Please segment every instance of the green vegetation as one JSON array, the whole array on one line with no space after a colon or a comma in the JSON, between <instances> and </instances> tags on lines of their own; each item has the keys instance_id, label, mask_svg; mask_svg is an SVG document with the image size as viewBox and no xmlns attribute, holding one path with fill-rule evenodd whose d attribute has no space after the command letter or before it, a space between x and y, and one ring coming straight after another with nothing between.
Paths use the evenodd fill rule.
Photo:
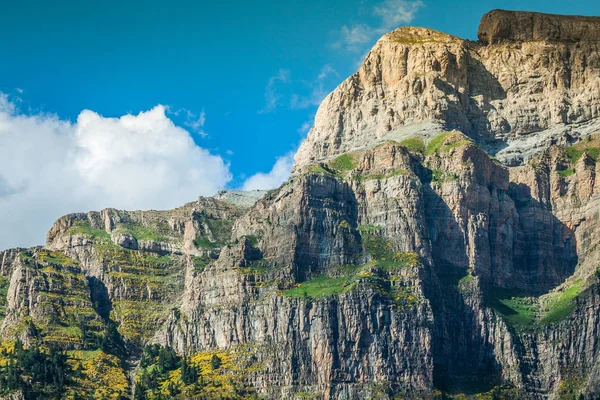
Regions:
<instances>
[{"instance_id":1,"label":"green vegetation","mask_svg":"<svg viewBox=\"0 0 600 400\"><path fill-rule=\"evenodd\" d=\"M561 176L564 177L568 177L573 175L574 173L575 175L575 169L567 169L563 170L557 170L556 173Z\"/></svg>"},{"instance_id":2,"label":"green vegetation","mask_svg":"<svg viewBox=\"0 0 600 400\"><path fill-rule=\"evenodd\" d=\"M329 175L337 178L342 177L343 174L350 171L356 167L356 154L350 153L346 153L332 160L327 163L321 163L314 165L309 168L309 172L313 173Z\"/></svg>"},{"instance_id":3,"label":"green vegetation","mask_svg":"<svg viewBox=\"0 0 600 400\"><path fill-rule=\"evenodd\" d=\"M67 256L60 252L47 250L43 250L38 253L38 261L43 263L55 265L70 266L74 266L78 265L77 261Z\"/></svg>"},{"instance_id":4,"label":"green vegetation","mask_svg":"<svg viewBox=\"0 0 600 400\"><path fill-rule=\"evenodd\" d=\"M321 275L308 281L296 284L294 288L284 291L283 294L289 297L306 297L315 299L321 297L334 295L346 292L352 288L357 276L355 275L337 278L330 278L325 275Z\"/></svg>"},{"instance_id":5,"label":"green vegetation","mask_svg":"<svg viewBox=\"0 0 600 400\"><path fill-rule=\"evenodd\" d=\"M240 346L226 351L222 350L206 351L190 356L178 354L171 348L156 344L145 347L140 363L140 369L135 380L135 390L133 398L137 400L174 398L246 399L253 398L254 390L244 383L245 377L254 372L262 370L262 365L256 362L252 348L248 346Z\"/></svg>"},{"instance_id":6,"label":"green vegetation","mask_svg":"<svg viewBox=\"0 0 600 400\"><path fill-rule=\"evenodd\" d=\"M441 32L428 29L419 29L411 32L404 29L395 31L389 34L392 41L397 43L413 45L415 44L436 43L446 43L453 38L452 36Z\"/></svg>"},{"instance_id":7,"label":"green vegetation","mask_svg":"<svg viewBox=\"0 0 600 400\"><path fill-rule=\"evenodd\" d=\"M205 248L209 249L213 248L217 248L220 246L215 242L213 242L206 238L196 238L193 242L195 247L198 248Z\"/></svg>"},{"instance_id":8,"label":"green vegetation","mask_svg":"<svg viewBox=\"0 0 600 400\"><path fill-rule=\"evenodd\" d=\"M215 249L225 246L230 238L233 222L228 220L223 220L201 216L199 221L206 225L207 225L210 231L210 239L207 233L198 236L193 242L196 248Z\"/></svg>"},{"instance_id":9,"label":"green vegetation","mask_svg":"<svg viewBox=\"0 0 600 400\"><path fill-rule=\"evenodd\" d=\"M324 166L325 165L317 164L319 165L312 166L309 170L309 172L313 173L330 175L335 176L336 174Z\"/></svg>"},{"instance_id":10,"label":"green vegetation","mask_svg":"<svg viewBox=\"0 0 600 400\"><path fill-rule=\"evenodd\" d=\"M558 322L571 315L576 305L575 300L583 291L583 284L581 280L577 280L563 292L553 293L547 300L544 307L545 314L540 321L541 324L549 324Z\"/></svg>"},{"instance_id":11,"label":"green vegetation","mask_svg":"<svg viewBox=\"0 0 600 400\"><path fill-rule=\"evenodd\" d=\"M444 182L455 181L458 179L458 175L454 173L445 173L444 171L433 169L435 170L431 170L431 182L438 182L442 183Z\"/></svg>"},{"instance_id":12,"label":"green vegetation","mask_svg":"<svg viewBox=\"0 0 600 400\"><path fill-rule=\"evenodd\" d=\"M472 282L474 278L469 272L469 274L459 279L458 284L461 285L466 285Z\"/></svg>"},{"instance_id":13,"label":"green vegetation","mask_svg":"<svg viewBox=\"0 0 600 400\"><path fill-rule=\"evenodd\" d=\"M246 236L242 236L242 237L247 239L253 247L257 247L260 239L259 237L252 235L244 235Z\"/></svg>"},{"instance_id":14,"label":"green vegetation","mask_svg":"<svg viewBox=\"0 0 600 400\"><path fill-rule=\"evenodd\" d=\"M532 329L538 326L560 322L569 316L573 311L576 305L575 299L584 291L583 282L579 280L574 282L563 290L552 293L545 297L538 298L525 296L517 291L498 288L493 288L491 296L488 299L488 305L502 315L506 322L518 330L523 330Z\"/></svg>"},{"instance_id":15,"label":"green vegetation","mask_svg":"<svg viewBox=\"0 0 600 400\"><path fill-rule=\"evenodd\" d=\"M413 138L409 138L402 141L399 143L403 146L408 150L412 152L414 152L425 153L426 147L424 142L422 138L414 137Z\"/></svg>"},{"instance_id":16,"label":"green vegetation","mask_svg":"<svg viewBox=\"0 0 600 400\"><path fill-rule=\"evenodd\" d=\"M474 142L461 133L457 131L451 131L449 132L445 132L441 134L430 140L426 148L425 153L427 155L431 155L438 154L441 152L447 152L454 148L455 148L471 144Z\"/></svg>"},{"instance_id":17,"label":"green vegetation","mask_svg":"<svg viewBox=\"0 0 600 400\"><path fill-rule=\"evenodd\" d=\"M411 252L397 252L392 250L392 243L387 240L369 232L364 232L368 234L363 236L363 243L366 253L372 257L372 263L381 268L388 269L392 269L415 265L419 265L421 261L417 253Z\"/></svg>"},{"instance_id":18,"label":"green vegetation","mask_svg":"<svg viewBox=\"0 0 600 400\"><path fill-rule=\"evenodd\" d=\"M203 271L206 266L208 265L209 261L208 259L202 257L192 256L192 260L194 267L195 272L199 272Z\"/></svg>"},{"instance_id":19,"label":"green vegetation","mask_svg":"<svg viewBox=\"0 0 600 400\"><path fill-rule=\"evenodd\" d=\"M382 228L381 226L369 225L361 225L357 227L357 229L359 232L368 233L372 233L380 231Z\"/></svg>"},{"instance_id":20,"label":"green vegetation","mask_svg":"<svg viewBox=\"0 0 600 400\"><path fill-rule=\"evenodd\" d=\"M110 244L95 244L94 248L108 278L116 284L127 287L127 296L113 300L110 316L112 320L118 323L119 332L125 339L135 343L140 343L148 339L167 316L171 307L171 302L181 289L181 280L176 276L183 273L183 260L173 255L158 257L153 253L126 249Z\"/></svg>"},{"instance_id":21,"label":"green vegetation","mask_svg":"<svg viewBox=\"0 0 600 400\"><path fill-rule=\"evenodd\" d=\"M581 158L584 153L587 153L596 163L600 157L600 135L587 136L584 140L583 140L576 144L565 148L565 153L570 162L574 164Z\"/></svg>"},{"instance_id":22,"label":"green vegetation","mask_svg":"<svg viewBox=\"0 0 600 400\"><path fill-rule=\"evenodd\" d=\"M330 167L337 171L344 172L352 170L356 167L356 163L355 156L352 154L348 153L341 155L336 158L329 163Z\"/></svg>"},{"instance_id":23,"label":"green vegetation","mask_svg":"<svg viewBox=\"0 0 600 400\"><path fill-rule=\"evenodd\" d=\"M53 347L48 350L37 346L25 348L21 341L17 341L11 351L4 350L1 355L4 362L0 370L0 394L8 394L20 390L24 393L26 398L39 399L43 398L52 399L59 399L63 397L65 387L69 382L72 372L70 366L67 362L67 355Z\"/></svg>"},{"instance_id":24,"label":"green vegetation","mask_svg":"<svg viewBox=\"0 0 600 400\"><path fill-rule=\"evenodd\" d=\"M434 138L430 140L426 147L425 154L428 155L438 154L444 144L444 142L446 138L451 132L445 132L440 134Z\"/></svg>"},{"instance_id":25,"label":"green vegetation","mask_svg":"<svg viewBox=\"0 0 600 400\"><path fill-rule=\"evenodd\" d=\"M521 296L523 295L517 291L498 288L493 288L489 300L488 298L489 306L502 315L506 322L518 330L525 330L533 327L536 319L537 309L537 304L534 298Z\"/></svg>"},{"instance_id":26,"label":"green vegetation","mask_svg":"<svg viewBox=\"0 0 600 400\"><path fill-rule=\"evenodd\" d=\"M9 285L9 281L6 277L0 276L0 321L5 318L6 313L7 299L7 294Z\"/></svg>"},{"instance_id":27,"label":"green vegetation","mask_svg":"<svg viewBox=\"0 0 600 400\"><path fill-rule=\"evenodd\" d=\"M170 240L168 238L158 233L159 230L158 227L150 227L137 223L133 223L129 223L121 224L116 230L117 233L125 233L129 234L139 241L145 241L166 242Z\"/></svg>"},{"instance_id":28,"label":"green vegetation","mask_svg":"<svg viewBox=\"0 0 600 400\"><path fill-rule=\"evenodd\" d=\"M490 390L484 392L480 392L486 386L482 383L478 385L474 385L476 387L477 393L471 391L473 388L467 394L463 393L454 393L450 394L446 393L439 393L438 396L431 398L450 400L519 400L526 398L520 390L509 384L494 387ZM481 388L477 387L478 386L484 386Z\"/></svg>"},{"instance_id":29,"label":"green vegetation","mask_svg":"<svg viewBox=\"0 0 600 400\"><path fill-rule=\"evenodd\" d=\"M71 235L80 234L88 236L92 238L96 238L102 240L110 240L110 234L103 230L92 228L89 220L78 220L73 223L72 227L67 230L66 234Z\"/></svg>"},{"instance_id":30,"label":"green vegetation","mask_svg":"<svg viewBox=\"0 0 600 400\"><path fill-rule=\"evenodd\" d=\"M341 222L340 220L339 226L344 229L351 229L351 225L346 220L342 220Z\"/></svg>"},{"instance_id":31,"label":"green vegetation","mask_svg":"<svg viewBox=\"0 0 600 400\"><path fill-rule=\"evenodd\" d=\"M77 347L82 348L90 348L99 346L103 339L104 323L94 308L90 296L87 279L75 261L58 252L42 250L35 254L35 258L28 254L25 265L26 273L29 279L37 288L34 299L17 311L18 320L12 325L10 334L17 336L24 331L32 332L47 345L56 346L66 349Z\"/></svg>"},{"instance_id":32,"label":"green vegetation","mask_svg":"<svg viewBox=\"0 0 600 400\"><path fill-rule=\"evenodd\" d=\"M368 225L362 232L365 251L372 259L369 263L362 265L349 265L332 268L327 272L306 281L295 284L293 288L283 291L284 296L308 299L316 299L345 293L360 284L368 285L381 295L387 298L394 306L403 308L414 304L419 300L400 273L400 269L421 264L417 253L392 251L392 243L374 234L378 229Z\"/></svg>"}]
</instances>

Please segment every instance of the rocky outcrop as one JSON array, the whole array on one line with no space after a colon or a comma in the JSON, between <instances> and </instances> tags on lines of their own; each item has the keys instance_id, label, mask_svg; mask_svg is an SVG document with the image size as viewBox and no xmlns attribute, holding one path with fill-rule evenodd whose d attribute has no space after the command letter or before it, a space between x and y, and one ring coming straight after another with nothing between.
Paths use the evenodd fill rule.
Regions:
<instances>
[{"instance_id":1,"label":"rocky outcrop","mask_svg":"<svg viewBox=\"0 0 600 400\"><path fill-rule=\"evenodd\" d=\"M457 129L466 134L491 153L499 152L499 159L511 165L517 165L540 153L550 145L562 141L570 143L599 130L600 102L596 95L600 81L600 59L595 41L505 41L488 45L464 40L439 32L421 28L403 27L384 35L369 53L357 72L343 82L323 101L316 114L314 124L296 155L294 171L310 163L329 159L346 152L375 145L386 140L400 140L417 135L427 140L442 130Z\"/></svg>"},{"instance_id":2,"label":"rocky outcrop","mask_svg":"<svg viewBox=\"0 0 600 400\"><path fill-rule=\"evenodd\" d=\"M600 42L600 17L569 16L538 13L500 10L493 10L482 17L478 32L478 39L486 44L493 44L505 41L566 41L570 42L585 41Z\"/></svg>"}]
</instances>

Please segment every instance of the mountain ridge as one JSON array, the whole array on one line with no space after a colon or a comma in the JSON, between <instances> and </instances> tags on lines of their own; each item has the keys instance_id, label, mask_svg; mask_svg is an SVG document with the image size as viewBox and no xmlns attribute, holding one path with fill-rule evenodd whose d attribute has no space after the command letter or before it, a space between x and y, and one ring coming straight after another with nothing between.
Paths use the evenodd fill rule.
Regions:
<instances>
[{"instance_id":1,"label":"mountain ridge","mask_svg":"<svg viewBox=\"0 0 600 400\"><path fill-rule=\"evenodd\" d=\"M600 126L596 126L597 100L591 93L575 94L582 87L595 88L600 68L596 50L584 43L508 42L486 46L422 28L401 28L383 36L359 70L324 100L309 134L298 153L292 177L279 188L265 192L228 192L191 202L172 210L127 211L111 209L63 216L50 228L45 246L0 251L0 332L2 339L0 389L11 398L191 398L438 399L449 398L566 399L600 397L599 345L600 289ZM34 356L62 371L64 380L44 379L25 361ZM483 17L486 25L502 24L523 15L496 11ZM565 124L552 102L568 98ZM561 76L559 64L573 61L575 67ZM500 60L521 68L515 73L501 66ZM58 362L57 349L65 354L65 362ZM517 76L514 88L506 84Z\"/></svg>"}]
</instances>

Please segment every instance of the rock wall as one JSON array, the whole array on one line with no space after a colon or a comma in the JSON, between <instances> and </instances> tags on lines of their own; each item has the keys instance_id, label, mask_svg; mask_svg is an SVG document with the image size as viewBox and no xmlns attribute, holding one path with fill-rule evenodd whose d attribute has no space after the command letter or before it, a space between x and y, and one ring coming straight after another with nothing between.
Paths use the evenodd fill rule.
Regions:
<instances>
[{"instance_id":1,"label":"rock wall","mask_svg":"<svg viewBox=\"0 0 600 400\"><path fill-rule=\"evenodd\" d=\"M482 17L478 32L478 39L486 44L493 44L505 41L567 41L571 42L584 41L596 42L600 40L600 17L569 16L538 13L500 10L494 10L487 13Z\"/></svg>"},{"instance_id":2,"label":"rock wall","mask_svg":"<svg viewBox=\"0 0 600 400\"><path fill-rule=\"evenodd\" d=\"M568 144L599 130L600 101L597 95L600 84L600 58L595 42L549 41L504 42L487 45L463 40L443 33L421 28L403 27L384 35L369 53L357 72L340 84L320 105L313 125L295 158L294 172L311 163L329 159L349 151L366 148L388 140L400 140L417 135L427 140L444 130L459 129L508 165L517 165L540 153L550 145L560 142Z\"/></svg>"}]
</instances>

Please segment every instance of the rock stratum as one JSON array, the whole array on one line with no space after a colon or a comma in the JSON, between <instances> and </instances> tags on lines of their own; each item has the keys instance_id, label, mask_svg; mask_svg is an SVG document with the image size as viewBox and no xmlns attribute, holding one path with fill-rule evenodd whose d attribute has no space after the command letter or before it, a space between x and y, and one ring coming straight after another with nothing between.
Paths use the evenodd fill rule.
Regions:
<instances>
[{"instance_id":1,"label":"rock stratum","mask_svg":"<svg viewBox=\"0 0 600 400\"><path fill-rule=\"evenodd\" d=\"M0 251L0 387L8 398L39 398L376 399L595 399L600 397L600 134L598 122L600 63L594 39L599 19L494 11L483 17L479 43L420 28L399 28L379 40L358 71L328 96L318 110L314 126L298 152L292 178L278 189L267 192L223 192L168 211L124 211L111 209L63 216L51 227L44 247ZM50 355L43 373L28 365L28 357Z\"/></svg>"}]
</instances>

